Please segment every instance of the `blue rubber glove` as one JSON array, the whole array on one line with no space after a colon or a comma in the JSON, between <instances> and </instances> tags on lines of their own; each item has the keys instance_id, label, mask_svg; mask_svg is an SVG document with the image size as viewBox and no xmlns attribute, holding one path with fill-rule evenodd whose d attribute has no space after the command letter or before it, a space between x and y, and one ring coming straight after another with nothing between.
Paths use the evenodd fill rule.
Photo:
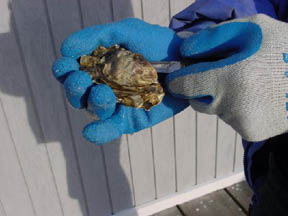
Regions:
<instances>
[{"instance_id":1,"label":"blue rubber glove","mask_svg":"<svg viewBox=\"0 0 288 216\"><path fill-rule=\"evenodd\" d=\"M250 141L261 141L280 134L288 132L288 41L288 25L271 18L265 15L260 14L243 19L238 19L213 26L194 34L189 38L184 41L181 45L180 51L183 57L189 58L195 63L190 66L170 74L167 77L167 85L171 93L176 97L189 99L191 106L197 111L209 114L216 114L224 121L231 126L241 135L243 139Z\"/></svg>"},{"instance_id":2,"label":"blue rubber glove","mask_svg":"<svg viewBox=\"0 0 288 216\"><path fill-rule=\"evenodd\" d=\"M89 124L83 129L83 134L86 139L98 145L111 141L119 137L123 134L130 134L152 126L171 117L186 108L189 104L187 100L173 98L170 94L166 94L162 102L148 111L126 106L122 104L116 103L116 98L111 88L105 84L94 85L88 73L79 70L79 64L77 60L80 56L89 54L100 45L107 47L117 44L133 52L140 53L149 61L159 61L180 60L179 47L182 41L173 31L167 28L149 24L138 19L130 18L114 23L94 26L72 34L63 42L61 50L63 57L55 61L52 70L55 76L64 86L67 98L71 105L76 108L88 108L90 112L96 114L100 120Z\"/></svg>"}]
</instances>

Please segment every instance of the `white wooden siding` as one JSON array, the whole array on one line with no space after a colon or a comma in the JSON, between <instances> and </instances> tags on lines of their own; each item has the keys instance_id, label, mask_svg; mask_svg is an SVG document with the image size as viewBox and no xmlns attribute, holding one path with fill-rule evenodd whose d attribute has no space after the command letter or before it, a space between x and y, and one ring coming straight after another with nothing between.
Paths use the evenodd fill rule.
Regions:
<instances>
[{"instance_id":1,"label":"white wooden siding","mask_svg":"<svg viewBox=\"0 0 288 216\"><path fill-rule=\"evenodd\" d=\"M152 133L153 154L154 158L155 179L156 199L172 193L176 190L175 170L175 166L174 137L174 131L173 118L171 118L153 127L151 131ZM143 17L145 21L150 23L157 24L164 26L169 25L169 1L165 0L144 0L143 3ZM158 12L161 11L161 13Z\"/></svg>"},{"instance_id":2,"label":"white wooden siding","mask_svg":"<svg viewBox=\"0 0 288 216\"><path fill-rule=\"evenodd\" d=\"M63 40L71 33L85 27L114 21L128 17L136 17L151 23L167 26L171 17L179 11L191 4L193 0L73 0L68 1L60 0L1 0L0 5L0 61L1 69L0 90L0 215L9 216L92 216L96 215L107 216L175 193L192 189L195 185L242 171L242 157L243 153L240 137L228 126L216 117L197 113L190 108L160 124L132 135L126 135L100 148L85 141L81 135L82 129L90 120L85 113L71 108L66 102L61 85L52 77L51 66L55 58L60 56L60 47Z\"/></svg>"}]
</instances>

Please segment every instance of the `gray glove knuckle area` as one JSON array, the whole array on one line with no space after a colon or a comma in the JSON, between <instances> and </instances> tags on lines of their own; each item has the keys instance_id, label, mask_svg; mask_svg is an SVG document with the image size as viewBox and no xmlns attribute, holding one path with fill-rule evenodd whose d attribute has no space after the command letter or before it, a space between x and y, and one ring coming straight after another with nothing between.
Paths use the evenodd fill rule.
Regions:
<instances>
[{"instance_id":1,"label":"gray glove knuckle area","mask_svg":"<svg viewBox=\"0 0 288 216\"><path fill-rule=\"evenodd\" d=\"M262 39L260 48L251 56L229 65L224 65L223 67L194 74L178 77L169 83L169 88L173 90L173 93L186 96L189 100L192 107L197 111L212 114L216 114L223 120L230 125L245 139L249 141L260 141L288 132L288 30L288 24L277 21L265 15L261 14L250 18L237 20L240 22L251 22L256 24L261 28L262 34ZM214 98L212 104L206 105L193 99L199 95L213 95ZM247 43L253 43L254 38L250 38Z\"/></svg>"},{"instance_id":2,"label":"gray glove knuckle area","mask_svg":"<svg viewBox=\"0 0 288 216\"><path fill-rule=\"evenodd\" d=\"M176 78L172 81L169 84L169 88L176 94L180 94L189 99L190 98L191 99L199 95L208 95L212 93L213 95L215 94L217 78L214 72L202 72L200 73L185 76L181 76Z\"/></svg>"}]
</instances>

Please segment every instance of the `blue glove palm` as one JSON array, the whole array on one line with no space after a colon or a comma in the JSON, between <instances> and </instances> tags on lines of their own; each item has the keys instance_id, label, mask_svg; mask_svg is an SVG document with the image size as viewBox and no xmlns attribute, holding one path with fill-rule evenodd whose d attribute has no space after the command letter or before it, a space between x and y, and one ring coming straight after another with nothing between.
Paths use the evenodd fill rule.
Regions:
<instances>
[{"instance_id":1,"label":"blue glove palm","mask_svg":"<svg viewBox=\"0 0 288 216\"><path fill-rule=\"evenodd\" d=\"M111 88L106 85L94 85L88 73L79 70L79 66L77 59L82 55L89 54L100 45L107 47L118 44L134 52L143 54L146 59L150 61L175 60L179 60L179 47L182 41L173 31L167 28L149 24L137 19L127 19L122 21L110 24L94 26L75 33L71 35L63 42L61 50L63 57L55 61L52 68L54 75L59 81L63 83L67 98L71 105L76 108L86 108L97 115L100 120L91 123L86 126L83 131L84 137L88 140L99 145L103 144L117 138L123 134L130 134L152 126L172 116L181 111L189 105L186 100L173 98L167 93L162 102L162 103L154 107L149 112L142 109L138 109L120 104L116 104L116 98Z\"/></svg>"}]
</instances>

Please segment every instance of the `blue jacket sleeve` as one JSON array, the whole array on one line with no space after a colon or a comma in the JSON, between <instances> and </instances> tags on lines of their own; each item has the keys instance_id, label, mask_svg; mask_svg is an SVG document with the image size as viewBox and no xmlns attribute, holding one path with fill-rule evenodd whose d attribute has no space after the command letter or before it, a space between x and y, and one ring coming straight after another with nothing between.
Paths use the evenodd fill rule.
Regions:
<instances>
[{"instance_id":1,"label":"blue jacket sleeve","mask_svg":"<svg viewBox=\"0 0 288 216\"><path fill-rule=\"evenodd\" d=\"M288 21L288 15L285 15L285 11L288 12L288 1L284 0L234 0L195 0L197 1L173 17L170 23L170 27L177 32L185 30L185 31L189 31L196 32L207 27L212 24L216 24L224 21L242 17L251 16L258 13L263 13L275 18Z\"/></svg>"},{"instance_id":2,"label":"blue jacket sleeve","mask_svg":"<svg viewBox=\"0 0 288 216\"><path fill-rule=\"evenodd\" d=\"M276 17L275 18L282 21L287 22L288 22L288 1L286 0L270 0L270 1L274 8ZM260 2L261 2L261 0L257 0ZM260 6L260 3L259 4Z\"/></svg>"}]
</instances>

